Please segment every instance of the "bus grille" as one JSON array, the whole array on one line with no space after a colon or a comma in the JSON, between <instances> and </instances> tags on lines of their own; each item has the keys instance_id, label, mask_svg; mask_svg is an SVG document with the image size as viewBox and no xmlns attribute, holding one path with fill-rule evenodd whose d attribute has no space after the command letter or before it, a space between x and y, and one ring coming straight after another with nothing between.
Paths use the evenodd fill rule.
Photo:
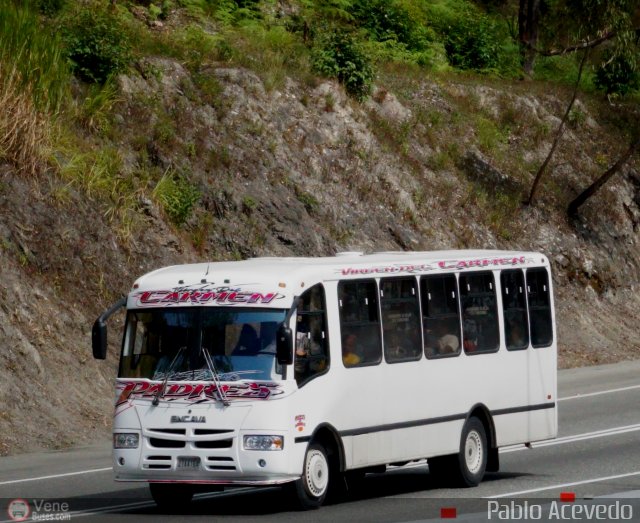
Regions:
<instances>
[{"instance_id":1,"label":"bus grille","mask_svg":"<svg viewBox=\"0 0 640 523\"><path fill-rule=\"evenodd\" d=\"M236 470L236 467L233 462L233 458L229 457L213 456L207 456L205 466L208 470L217 471L229 471Z\"/></svg>"},{"instance_id":2,"label":"bus grille","mask_svg":"<svg viewBox=\"0 0 640 523\"><path fill-rule=\"evenodd\" d=\"M172 456L151 455L146 457L146 461L150 461L154 463L146 463L142 466L147 469L170 469L172 465Z\"/></svg>"},{"instance_id":3,"label":"bus grille","mask_svg":"<svg viewBox=\"0 0 640 523\"><path fill-rule=\"evenodd\" d=\"M150 446L158 448L184 448L186 443L185 441L174 440L170 440L157 438L149 438L149 442Z\"/></svg>"}]
</instances>

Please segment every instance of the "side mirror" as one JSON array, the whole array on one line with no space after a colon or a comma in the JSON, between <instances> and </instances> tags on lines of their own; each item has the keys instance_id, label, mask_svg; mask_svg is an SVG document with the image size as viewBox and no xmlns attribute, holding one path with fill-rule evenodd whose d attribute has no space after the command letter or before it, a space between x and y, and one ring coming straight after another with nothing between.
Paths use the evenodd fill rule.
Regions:
<instances>
[{"instance_id":1,"label":"side mirror","mask_svg":"<svg viewBox=\"0 0 640 523\"><path fill-rule=\"evenodd\" d=\"M95 321L92 330L92 342L93 358L102 360L106 359L107 349L107 325L100 318Z\"/></svg>"},{"instance_id":2,"label":"side mirror","mask_svg":"<svg viewBox=\"0 0 640 523\"><path fill-rule=\"evenodd\" d=\"M122 307L126 306L127 301L127 297L123 296L109 309L99 316L95 322L92 329L92 348L94 358L104 360L106 357L108 343L107 342L107 329L106 322L110 316Z\"/></svg>"},{"instance_id":3,"label":"side mirror","mask_svg":"<svg viewBox=\"0 0 640 523\"><path fill-rule=\"evenodd\" d=\"M293 334L291 328L284 323L281 323L277 331L276 338L276 356L279 364L286 365L293 363Z\"/></svg>"}]
</instances>

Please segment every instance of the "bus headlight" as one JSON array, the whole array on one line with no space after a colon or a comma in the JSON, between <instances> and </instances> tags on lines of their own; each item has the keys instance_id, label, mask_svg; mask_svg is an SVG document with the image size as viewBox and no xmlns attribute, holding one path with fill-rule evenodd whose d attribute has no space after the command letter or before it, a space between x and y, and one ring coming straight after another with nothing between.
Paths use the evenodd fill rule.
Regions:
<instances>
[{"instance_id":1,"label":"bus headlight","mask_svg":"<svg viewBox=\"0 0 640 523\"><path fill-rule=\"evenodd\" d=\"M284 439L283 436L269 435L244 435L243 446L245 450L259 450L264 451L283 450Z\"/></svg>"},{"instance_id":2,"label":"bus headlight","mask_svg":"<svg viewBox=\"0 0 640 523\"><path fill-rule=\"evenodd\" d=\"M139 435L135 433L115 433L113 436L113 444L115 449L133 449L138 448L139 442Z\"/></svg>"}]
</instances>

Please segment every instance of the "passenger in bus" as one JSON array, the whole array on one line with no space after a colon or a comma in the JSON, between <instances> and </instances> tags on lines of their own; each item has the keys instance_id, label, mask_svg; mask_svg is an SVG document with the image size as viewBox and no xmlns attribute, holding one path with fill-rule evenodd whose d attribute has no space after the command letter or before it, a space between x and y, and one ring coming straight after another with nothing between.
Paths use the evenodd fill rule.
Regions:
<instances>
[{"instance_id":1,"label":"passenger in bus","mask_svg":"<svg viewBox=\"0 0 640 523\"><path fill-rule=\"evenodd\" d=\"M357 344L357 338L355 334L347 334L344 338L342 344L343 362L347 367L352 366L358 365L362 361L362 357L359 353L360 351Z\"/></svg>"},{"instance_id":2,"label":"passenger in bus","mask_svg":"<svg viewBox=\"0 0 640 523\"><path fill-rule=\"evenodd\" d=\"M526 343L526 338L522 326L520 322L514 321L510 321L508 327L507 346L511 348L522 348Z\"/></svg>"},{"instance_id":3,"label":"passenger in bus","mask_svg":"<svg viewBox=\"0 0 640 523\"><path fill-rule=\"evenodd\" d=\"M327 357L322 345L315 340L320 339L321 333L315 332L311 333L301 332L296 332L296 357L294 367L296 381L300 382L313 375L321 372L325 370L327 366Z\"/></svg>"},{"instance_id":4,"label":"passenger in bus","mask_svg":"<svg viewBox=\"0 0 640 523\"><path fill-rule=\"evenodd\" d=\"M278 326L278 322L265 322L261 324L260 335L260 345L261 349L260 352L266 354L276 354L276 335Z\"/></svg>"},{"instance_id":5,"label":"passenger in bus","mask_svg":"<svg viewBox=\"0 0 640 523\"><path fill-rule=\"evenodd\" d=\"M258 336L254 327L249 324L244 324L241 331L237 344L232 353L233 356L240 355L242 356L247 355L255 355L260 349L260 345Z\"/></svg>"},{"instance_id":6,"label":"passenger in bus","mask_svg":"<svg viewBox=\"0 0 640 523\"><path fill-rule=\"evenodd\" d=\"M441 354L454 354L458 352L459 346L459 342L458 337L452 334L446 334L438 339L438 352Z\"/></svg>"},{"instance_id":7,"label":"passenger in bus","mask_svg":"<svg viewBox=\"0 0 640 523\"><path fill-rule=\"evenodd\" d=\"M431 355L454 354L458 352L460 345L458 336L449 332L446 323L439 321L433 331L427 331L425 338L425 343L428 349L430 349Z\"/></svg>"},{"instance_id":8,"label":"passenger in bus","mask_svg":"<svg viewBox=\"0 0 640 523\"><path fill-rule=\"evenodd\" d=\"M463 345L465 352L473 352L477 349L478 345L478 341L479 331L478 325L475 319L471 317L471 314L465 310L464 316L463 327L463 336L464 338Z\"/></svg>"},{"instance_id":9,"label":"passenger in bus","mask_svg":"<svg viewBox=\"0 0 640 523\"><path fill-rule=\"evenodd\" d=\"M385 348L388 356L395 359L400 359L407 355L407 351L403 345L404 341L397 330L389 329L384 331Z\"/></svg>"},{"instance_id":10,"label":"passenger in bus","mask_svg":"<svg viewBox=\"0 0 640 523\"><path fill-rule=\"evenodd\" d=\"M305 332L296 332L296 343L294 371L295 371L295 379L299 382L305 379L309 373L309 346L310 346L308 334Z\"/></svg>"}]
</instances>

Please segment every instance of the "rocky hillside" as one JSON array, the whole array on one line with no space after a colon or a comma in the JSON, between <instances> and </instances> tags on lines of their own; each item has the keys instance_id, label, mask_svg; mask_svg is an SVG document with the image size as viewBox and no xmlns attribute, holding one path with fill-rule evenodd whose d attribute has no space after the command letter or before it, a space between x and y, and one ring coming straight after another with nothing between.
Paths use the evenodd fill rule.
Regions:
<instances>
[{"instance_id":1,"label":"rocky hillside","mask_svg":"<svg viewBox=\"0 0 640 523\"><path fill-rule=\"evenodd\" d=\"M629 126L638 118L632 108L581 95L535 205L521 205L536 170L546 155L571 92L537 83L484 83L462 76L429 77L414 70L380 72L372 98L362 104L347 97L341 87L330 81L285 79L267 88L259 72L217 64L206 71L208 82L194 78L179 62L161 58L140 59L134 72L121 76L105 123L78 129L78 137L87 149L100 152L103 164L83 164L82 182L62 170L26 179L5 163L0 170L0 454L84 444L108 437L119 336L118 327L111 323L111 351L106 363L91 358L90 329L97 314L128 289L137 276L158 266L202 260L238 259L264 255L330 255L341 250L385 251L461 248L496 248L540 250L552 259L556 286L561 367L590 365L640 357L638 330L640 255L640 159L635 157L615 179L583 207L578 222L568 222L565 205L612 163L628 143ZM110 195L101 188L100 166L109 164L125 188ZM126 191L126 184L135 178L137 188L147 182L149 191ZM173 193L162 192L162 183L171 183ZM81 85L76 87L78 100L85 94Z\"/></svg>"}]
</instances>

